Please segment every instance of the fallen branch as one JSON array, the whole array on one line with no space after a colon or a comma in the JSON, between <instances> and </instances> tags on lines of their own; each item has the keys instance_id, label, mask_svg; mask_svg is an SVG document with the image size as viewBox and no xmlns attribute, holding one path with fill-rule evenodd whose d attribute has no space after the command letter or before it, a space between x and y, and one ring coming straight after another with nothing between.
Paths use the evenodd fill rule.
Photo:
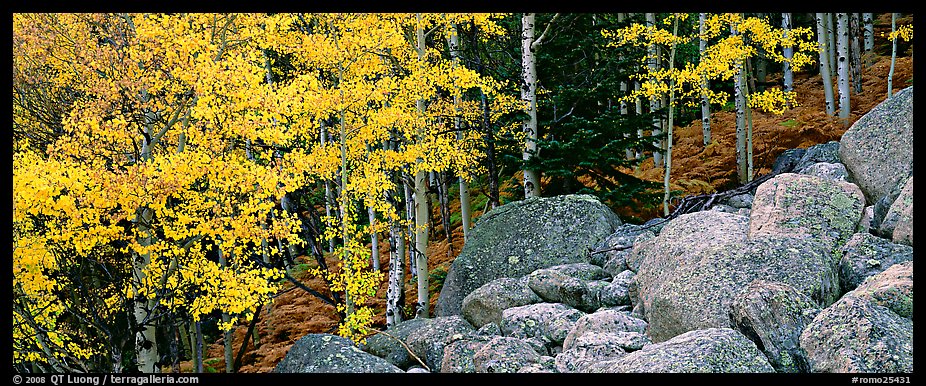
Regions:
<instances>
[{"instance_id":1,"label":"fallen branch","mask_svg":"<svg viewBox=\"0 0 926 386\"><path fill-rule=\"evenodd\" d=\"M384 331L376 330L379 333L391 338L399 343L419 364L429 372L431 372L431 369L416 355L412 351L408 345L400 339Z\"/></svg>"}]
</instances>

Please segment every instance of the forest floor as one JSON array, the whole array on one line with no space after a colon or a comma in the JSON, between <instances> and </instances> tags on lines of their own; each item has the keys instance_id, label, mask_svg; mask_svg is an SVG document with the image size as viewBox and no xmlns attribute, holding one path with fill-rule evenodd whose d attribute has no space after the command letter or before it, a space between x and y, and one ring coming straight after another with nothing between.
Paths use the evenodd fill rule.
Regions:
<instances>
[{"instance_id":1,"label":"forest floor","mask_svg":"<svg viewBox=\"0 0 926 386\"><path fill-rule=\"evenodd\" d=\"M819 75L796 74L794 83L798 105L779 116L754 111L752 117L754 128L754 165L756 177L767 173L778 154L790 148L802 148L839 139L849 126L825 114L822 82ZM240 372L253 373L271 372L296 340L309 333L334 333L338 323L335 308L287 283L272 304L262 310L257 327L260 343L256 349L252 343L244 355ZM693 120L690 125L676 128L671 181L674 188L685 192L681 195L706 193L729 188L735 178L735 114L731 111L718 111L712 115L712 144L703 146L700 120ZM885 99L890 61L890 47L886 47L887 56L872 55L863 59L869 64L863 72L863 93L851 97L850 125L876 105ZM463 245L462 226L454 227L452 243L448 243L438 222L438 228L432 231L428 251L432 287L430 298L432 314L444 276ZM907 50L902 56L899 51L892 85L895 92L912 85L913 73L912 57ZM204 354L206 371L224 371L223 342L220 337L216 342L207 343ZM385 329L385 296L387 283L384 279L374 300L369 303L377 313L373 328ZM652 156L632 172L641 178L662 183L663 168L654 168ZM297 272L297 276L306 286L331 296L322 279ZM661 215L661 207L647 212L627 208L616 211L622 218L630 214L645 219ZM411 311L417 298L415 282L411 275L406 274L406 303ZM233 347L236 355L245 337L247 325L242 323L233 333ZM389 243L384 239L380 244L381 267L389 268ZM300 267L314 266L313 259L299 256ZM339 261L328 253L326 257L328 267L336 267ZM182 372L189 372L191 368L189 360L180 364ZM451 212L459 213L459 202L451 205ZM474 219L482 214L482 208L474 208ZM882 45L876 52L885 52Z\"/></svg>"}]
</instances>

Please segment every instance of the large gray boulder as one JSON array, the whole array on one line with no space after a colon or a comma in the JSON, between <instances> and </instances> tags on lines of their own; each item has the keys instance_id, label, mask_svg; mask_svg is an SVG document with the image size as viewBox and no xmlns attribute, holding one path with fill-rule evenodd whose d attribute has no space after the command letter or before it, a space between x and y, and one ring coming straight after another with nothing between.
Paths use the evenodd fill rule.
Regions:
<instances>
[{"instance_id":1,"label":"large gray boulder","mask_svg":"<svg viewBox=\"0 0 926 386\"><path fill-rule=\"evenodd\" d=\"M629 290L635 279L636 274L628 269L617 274L608 285L600 290L600 301L603 307L608 307L626 305L630 305L631 303Z\"/></svg>"},{"instance_id":2,"label":"large gray boulder","mask_svg":"<svg viewBox=\"0 0 926 386\"><path fill-rule=\"evenodd\" d=\"M834 163L820 162L808 166L800 170L798 174L804 174L837 181L847 181L848 177L848 172L844 165L840 163Z\"/></svg>"},{"instance_id":3,"label":"large gray boulder","mask_svg":"<svg viewBox=\"0 0 926 386\"><path fill-rule=\"evenodd\" d=\"M279 364L274 369L274 373L404 373L401 369L381 358L363 351L354 344L351 340L331 334L309 334L296 341Z\"/></svg>"},{"instance_id":4,"label":"large gray boulder","mask_svg":"<svg viewBox=\"0 0 926 386\"><path fill-rule=\"evenodd\" d=\"M629 253L635 239L639 234L652 228L643 225L627 224L621 224L615 231L599 244L591 254L590 263L603 267L609 274L613 276L627 268L626 262L626 258Z\"/></svg>"},{"instance_id":5,"label":"large gray boulder","mask_svg":"<svg viewBox=\"0 0 926 386\"><path fill-rule=\"evenodd\" d=\"M436 317L409 334L407 340L407 345L416 356L425 362L432 372L440 372L444 351L447 345L456 340L470 336L475 334L475 329L464 319L460 316L450 316L448 317Z\"/></svg>"},{"instance_id":6,"label":"large gray boulder","mask_svg":"<svg viewBox=\"0 0 926 386\"><path fill-rule=\"evenodd\" d=\"M471 293L464 298L462 313L463 317L475 327L480 328L489 323L500 324L502 319L502 311L509 308L538 303L543 300L528 286L528 277L526 276L518 279L510 278L500 278L487 283Z\"/></svg>"},{"instance_id":7,"label":"large gray boulder","mask_svg":"<svg viewBox=\"0 0 926 386\"><path fill-rule=\"evenodd\" d=\"M587 372L632 373L769 373L774 371L764 355L760 352L754 343L736 331L728 328L713 328L688 332L661 343L647 345L640 350L625 355L617 359L598 362L587 367Z\"/></svg>"},{"instance_id":8,"label":"large gray boulder","mask_svg":"<svg viewBox=\"0 0 926 386\"><path fill-rule=\"evenodd\" d=\"M840 292L837 271L838 260L834 258L832 246L812 238L775 237L769 236L746 240L746 218L736 215L711 211L704 211L680 216L671 222L659 236L636 245L633 253L642 255L642 262L635 278L636 288L634 305L640 307L649 325L648 334L655 342L661 342L688 331L730 326L729 311L732 300L754 280L761 279L789 284L819 304L828 305L836 300Z\"/></svg>"},{"instance_id":9,"label":"large gray boulder","mask_svg":"<svg viewBox=\"0 0 926 386\"><path fill-rule=\"evenodd\" d=\"M886 235L890 235L892 240L896 243L901 243L913 246L913 177L911 176L906 181L897 198L890 207L881 224L881 232Z\"/></svg>"},{"instance_id":10,"label":"large gray boulder","mask_svg":"<svg viewBox=\"0 0 926 386\"><path fill-rule=\"evenodd\" d=\"M593 311L601 306L600 295L601 290L609 284L598 279L608 276L600 267L585 263L579 263L548 268L535 271L528 275L528 286L543 300L550 303L562 303L585 312ZM570 267L580 265L586 269L581 269Z\"/></svg>"},{"instance_id":11,"label":"large gray boulder","mask_svg":"<svg viewBox=\"0 0 926 386\"><path fill-rule=\"evenodd\" d=\"M860 118L844 133L840 140L839 155L856 184L860 187L869 203L874 203L911 174L913 165L913 86L900 91L882 102Z\"/></svg>"},{"instance_id":12,"label":"large gray boulder","mask_svg":"<svg viewBox=\"0 0 926 386\"><path fill-rule=\"evenodd\" d=\"M895 265L883 272L871 277L859 287L843 296L839 301L823 310L805 329L800 338L800 345L806 352L813 372L864 373L904 373L913 371L913 323L912 318L913 296L913 261Z\"/></svg>"},{"instance_id":13,"label":"large gray boulder","mask_svg":"<svg viewBox=\"0 0 926 386\"><path fill-rule=\"evenodd\" d=\"M504 277L517 278L528 274L536 270L562 264L589 261L589 251L615 230L621 223L617 215L595 197L588 195L567 195L545 198L531 198L507 204L493 210L480 218L460 254L451 265L436 304L436 316L461 315L463 301L466 296L489 281Z\"/></svg>"},{"instance_id":14,"label":"large gray boulder","mask_svg":"<svg viewBox=\"0 0 926 386\"><path fill-rule=\"evenodd\" d=\"M803 154L800 159L795 165L793 169L793 173L800 173L805 174L806 169L817 163L826 163L833 164L840 163L839 152L840 145L838 141L831 141L826 143L810 146Z\"/></svg>"},{"instance_id":15,"label":"large gray boulder","mask_svg":"<svg viewBox=\"0 0 926 386\"><path fill-rule=\"evenodd\" d=\"M562 373L583 372L590 364L606 360L616 359L628 353L620 344L625 343L629 338L612 333L601 333L599 334L588 334L581 337L570 347L555 357L555 364L558 371ZM644 334L633 333L645 340Z\"/></svg>"},{"instance_id":16,"label":"large gray boulder","mask_svg":"<svg viewBox=\"0 0 926 386\"><path fill-rule=\"evenodd\" d=\"M800 373L809 372L806 355L800 347L799 340L802 331L813 319L819 311L815 304L806 296L787 284L759 280L755 280L733 300L730 312L732 327L754 342L765 355L776 371L784 373Z\"/></svg>"},{"instance_id":17,"label":"large gray boulder","mask_svg":"<svg viewBox=\"0 0 926 386\"><path fill-rule=\"evenodd\" d=\"M440 368L440 372L445 373L475 373L477 370L473 357L477 351L483 347L490 338L486 337L472 337L468 339L459 339L451 342L445 347Z\"/></svg>"},{"instance_id":18,"label":"large gray boulder","mask_svg":"<svg viewBox=\"0 0 926 386\"><path fill-rule=\"evenodd\" d=\"M760 185L757 190L750 217L749 237L754 238L767 235L800 238L809 238L824 241L834 246L841 246L855 231L856 227L862 216L865 202L864 196L857 186L851 183L824 179L814 176L786 173L774 177Z\"/></svg>"},{"instance_id":19,"label":"large gray boulder","mask_svg":"<svg viewBox=\"0 0 926 386\"><path fill-rule=\"evenodd\" d=\"M783 173L794 172L808 149L797 148L795 149L788 149L778 155L772 166L771 174L775 174L775 175Z\"/></svg>"},{"instance_id":20,"label":"large gray boulder","mask_svg":"<svg viewBox=\"0 0 926 386\"><path fill-rule=\"evenodd\" d=\"M574 347L581 338L587 335L597 335L605 333L617 333L632 332L641 334L645 333L647 324L644 320L634 317L628 312L616 309L606 308L583 316L577 320L563 341L563 349L568 350Z\"/></svg>"},{"instance_id":21,"label":"large gray boulder","mask_svg":"<svg viewBox=\"0 0 926 386\"><path fill-rule=\"evenodd\" d=\"M893 243L889 240L866 233L856 233L841 249L842 257L840 261L840 282L843 292L849 292L857 287L869 277L884 271L895 264L913 260L913 248L907 245Z\"/></svg>"},{"instance_id":22,"label":"large gray boulder","mask_svg":"<svg viewBox=\"0 0 926 386\"><path fill-rule=\"evenodd\" d=\"M893 226L883 226L882 222L884 221L889 210L900 194L905 184L898 184L886 194L878 199L873 205L873 211L870 226L872 233L889 239L892 238L893 230ZM906 181L909 177L903 180Z\"/></svg>"},{"instance_id":23,"label":"large gray boulder","mask_svg":"<svg viewBox=\"0 0 926 386\"><path fill-rule=\"evenodd\" d=\"M892 266L883 272L866 280L863 284L851 292L851 296L853 296L870 301L874 304L887 308L899 316L913 320L913 261L906 261Z\"/></svg>"},{"instance_id":24,"label":"large gray boulder","mask_svg":"<svg viewBox=\"0 0 926 386\"><path fill-rule=\"evenodd\" d=\"M522 340L516 338L499 336L492 338L474 353L473 360L476 368L476 372L483 373L514 373L519 371L522 367L540 362L540 355L527 343Z\"/></svg>"},{"instance_id":25,"label":"large gray boulder","mask_svg":"<svg viewBox=\"0 0 926 386\"><path fill-rule=\"evenodd\" d=\"M518 307L510 308L503 311L501 330L505 336L520 338L528 338L537 337L546 340L550 346L561 345L569 332L578 320L586 314L562 303L539 303Z\"/></svg>"},{"instance_id":26,"label":"large gray boulder","mask_svg":"<svg viewBox=\"0 0 926 386\"><path fill-rule=\"evenodd\" d=\"M418 363L409 353L403 345L407 340L409 334L430 322L430 319L423 319L417 318L401 322L386 330L385 333L378 333L366 339L366 343L361 346L361 350L385 359L390 363L402 369L406 369Z\"/></svg>"}]
</instances>

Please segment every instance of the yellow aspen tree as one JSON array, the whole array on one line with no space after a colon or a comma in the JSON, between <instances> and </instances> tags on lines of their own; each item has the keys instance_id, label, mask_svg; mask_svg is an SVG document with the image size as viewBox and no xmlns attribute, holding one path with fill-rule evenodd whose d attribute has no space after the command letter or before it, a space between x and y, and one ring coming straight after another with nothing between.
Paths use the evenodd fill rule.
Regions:
<instances>
[{"instance_id":1,"label":"yellow aspen tree","mask_svg":"<svg viewBox=\"0 0 926 386\"><path fill-rule=\"evenodd\" d=\"M298 240L294 218L280 213L266 230L258 226L268 217L279 197L305 182L304 177L248 160L240 143L259 139L270 147L284 140L270 124L275 116L266 104L269 87L263 82L264 71L255 42L267 19L260 15L155 15L68 14L64 15L16 15L14 62L24 73L39 74L80 95L63 120L63 132L42 155L25 150L14 156L14 222L27 229L27 224L40 225L35 235L45 254L66 263L75 260L94 261L120 269L118 281L91 290L102 292L78 301L66 312L79 317L84 306L94 305L99 329L115 329L115 314L128 310L137 332L134 360L140 371L158 372L158 350L152 333L167 315L195 322L214 311L227 312L230 321L219 324L223 330L251 313L277 289L277 272L250 259L263 238ZM232 259L224 267L207 257L217 240L222 240L221 252ZM76 349L63 343L59 351L74 358ZM35 320L36 311L22 310L19 317ZM118 370L122 361L112 352L112 370ZM105 348L88 345L81 348L95 354ZM270 160L268 151L259 151L257 160ZM21 344L31 345L23 330ZM40 186L49 194L35 195ZM22 254L38 250L17 248Z\"/></svg>"},{"instance_id":2,"label":"yellow aspen tree","mask_svg":"<svg viewBox=\"0 0 926 386\"><path fill-rule=\"evenodd\" d=\"M892 88L893 78L897 53L897 43L898 39L905 41L912 41L913 35L913 24L908 24L898 28L896 24L898 18L900 14L896 13L891 13L891 32L887 37L892 43L891 65L889 71L888 78L887 97L889 98L893 96Z\"/></svg>"},{"instance_id":3,"label":"yellow aspen tree","mask_svg":"<svg viewBox=\"0 0 926 386\"><path fill-rule=\"evenodd\" d=\"M633 76L641 82L641 87L634 90L624 97L628 101L644 98L655 100L664 95L676 101L687 101L687 107L694 107L706 96L710 103L723 103L730 97L726 92L707 88L705 80L733 81L741 85L743 78L739 75L744 59L756 55L760 49L769 59L779 62L788 62L794 68L801 68L813 62L812 53L816 52L814 43L809 40L810 30L806 28L793 29L786 35L763 19L754 17L744 18L736 14L705 14L697 35L680 36L659 26L655 21L646 25L635 24L615 30L602 30L603 36L612 40L613 46L628 45L651 51L657 46L671 47L680 44L686 44L694 38L717 42L706 47L698 63L687 63L683 66L666 69L653 69L649 62L641 64L639 74ZM776 114L782 114L787 105L795 103L793 93L782 92L779 88L771 88L753 94L737 109L744 113L747 107L759 109ZM742 147L738 147L741 158L738 163L739 175L744 183L748 172L745 115L741 114L743 121L737 126L743 129ZM670 25L676 20L687 20L688 14L674 14L659 24ZM786 45L795 48L790 58L783 56L783 49ZM748 35L749 44L745 44L744 35ZM736 32L724 35L723 30Z\"/></svg>"}]
</instances>

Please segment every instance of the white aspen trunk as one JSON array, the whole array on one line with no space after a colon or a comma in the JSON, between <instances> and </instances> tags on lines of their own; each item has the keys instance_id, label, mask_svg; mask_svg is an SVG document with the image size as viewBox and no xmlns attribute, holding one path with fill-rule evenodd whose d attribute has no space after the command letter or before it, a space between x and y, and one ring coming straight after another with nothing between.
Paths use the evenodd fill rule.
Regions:
<instances>
[{"instance_id":1,"label":"white aspen trunk","mask_svg":"<svg viewBox=\"0 0 926 386\"><path fill-rule=\"evenodd\" d=\"M154 311L156 304L153 300L143 298L139 299L136 294L133 313L138 329L135 335L135 343L136 361L139 371L143 373L159 373L160 369L156 366L159 359L156 338L156 327L153 322L147 320ZM153 232L149 225L153 218L153 211L145 206L137 208L135 220L138 228L138 235L137 242L144 247L150 246L153 242ZM151 258L150 253L145 253L135 257L133 264L134 278L134 285L136 290L145 286L147 281L150 281L145 272ZM145 115L146 124L144 129L149 136L141 139L140 163L148 162L151 158L151 149L148 140L153 132L152 125L154 121L153 117L146 110Z\"/></svg>"},{"instance_id":2,"label":"white aspen trunk","mask_svg":"<svg viewBox=\"0 0 926 386\"><path fill-rule=\"evenodd\" d=\"M702 93L701 107L702 119L702 131L703 145L706 146L711 142L711 131L710 102L707 93ZM704 39L706 14L704 13L699 13L699 59L703 61L706 50L708 40ZM709 81L706 76L702 76L701 83L702 90L709 90Z\"/></svg>"},{"instance_id":3,"label":"white aspen trunk","mask_svg":"<svg viewBox=\"0 0 926 386\"><path fill-rule=\"evenodd\" d=\"M859 24L860 24L858 13L849 13L849 50L851 62L850 67L852 78L852 84L856 94L860 94L862 91L862 76L861 47L859 41L860 35L861 33Z\"/></svg>"},{"instance_id":4,"label":"white aspen trunk","mask_svg":"<svg viewBox=\"0 0 926 386\"><path fill-rule=\"evenodd\" d=\"M415 219L416 234L415 237L415 262L417 274L417 282L418 298L416 310L416 318L427 318L429 310L428 275L427 257L428 235L428 209L426 172L421 171L416 174L414 186L415 192L414 198L416 214Z\"/></svg>"},{"instance_id":5,"label":"white aspen trunk","mask_svg":"<svg viewBox=\"0 0 926 386\"><path fill-rule=\"evenodd\" d=\"M621 99L620 104L620 113L622 117L626 117L629 112L628 104L625 100ZM621 81L619 86L622 97L626 96L628 91L628 85L627 81ZM633 149L629 148L625 148L625 158L628 160L633 160L635 155ZM618 23L622 23L626 17L626 13L618 13ZM631 134L629 133L624 133L624 138L630 140Z\"/></svg>"},{"instance_id":6,"label":"white aspen trunk","mask_svg":"<svg viewBox=\"0 0 926 386\"><path fill-rule=\"evenodd\" d=\"M674 79L670 78L669 83L669 91L667 133L666 155L664 177L664 196L663 203L665 216L669 216L669 202L671 197L670 184L670 176L672 164L672 160L674 115L674 105L675 101L674 86ZM674 42L671 46L669 61L669 65L670 73L674 68L674 60L676 52L676 45ZM677 36L678 32L678 21L676 18L673 24L673 36Z\"/></svg>"},{"instance_id":7,"label":"white aspen trunk","mask_svg":"<svg viewBox=\"0 0 926 386\"><path fill-rule=\"evenodd\" d=\"M341 225L342 249L341 259L345 270L350 271L354 268L350 265L350 258L347 246L351 236L349 232L348 223L352 215L349 208L350 200L346 193L346 188L348 183L347 154L347 136L345 110L342 108L338 111L339 115L339 126L340 164L339 192L338 196ZM342 62L338 62L338 79L339 101L343 107L344 99L345 101L343 85L344 67ZM345 288L344 295L346 308L345 312L347 317L354 313L354 304L349 292ZM334 39L335 47L338 48L338 41L336 33Z\"/></svg>"},{"instance_id":8,"label":"white aspen trunk","mask_svg":"<svg viewBox=\"0 0 926 386\"><path fill-rule=\"evenodd\" d=\"M892 84L896 61L897 45L897 41L896 37L892 41L892 48L891 63L887 83L887 98L891 98L893 94L892 89ZM896 30L896 20L899 14L897 13L892 13L891 26L891 31L893 34Z\"/></svg>"},{"instance_id":9,"label":"white aspen trunk","mask_svg":"<svg viewBox=\"0 0 926 386\"><path fill-rule=\"evenodd\" d=\"M746 132L745 111L746 107L745 92L745 77L744 64L742 59L738 59L736 63L735 88L736 128L736 158L738 179L740 183L745 183L748 178L748 168L746 157ZM731 35L739 35L736 25L731 25L730 29Z\"/></svg>"},{"instance_id":10,"label":"white aspen trunk","mask_svg":"<svg viewBox=\"0 0 926 386\"><path fill-rule=\"evenodd\" d=\"M626 117L629 112L628 105L626 101L622 99L620 103L620 113L622 117ZM628 86L626 81L621 81L620 86L621 96L626 96L628 91ZM625 150L625 158L629 160L634 159L634 154L633 150L628 146ZM630 133L623 133L625 138L629 139L631 135Z\"/></svg>"},{"instance_id":11,"label":"white aspen trunk","mask_svg":"<svg viewBox=\"0 0 926 386\"><path fill-rule=\"evenodd\" d=\"M415 197L414 196L416 213L415 220L416 231L415 250L417 271L418 299L416 310L416 318L429 318L428 267L428 258L427 254L428 240L428 230L429 205L427 194L427 171L417 171L414 181ZM417 14L418 24L416 29L418 61L424 62L425 46L424 30L421 24L421 14ZM417 104L418 113L423 117L426 103L423 99L418 99ZM425 134L425 127L419 127L418 132L419 138L423 138ZM417 163L421 162L420 158Z\"/></svg>"},{"instance_id":12,"label":"white aspen trunk","mask_svg":"<svg viewBox=\"0 0 926 386\"><path fill-rule=\"evenodd\" d=\"M642 99L636 96L635 101L635 112L637 116L642 115L643 111L643 106ZM642 159L643 155L642 149L636 148L635 151L635 159ZM637 129L637 137L641 139L644 135L644 131L642 127ZM634 80L634 90L639 91L641 87L640 83Z\"/></svg>"},{"instance_id":13,"label":"white aspen trunk","mask_svg":"<svg viewBox=\"0 0 926 386\"><path fill-rule=\"evenodd\" d=\"M862 13L863 22L864 38L864 51L867 52L873 50L874 44L874 36L873 17L873 13Z\"/></svg>"},{"instance_id":14,"label":"white aspen trunk","mask_svg":"<svg viewBox=\"0 0 926 386\"><path fill-rule=\"evenodd\" d=\"M790 44L783 47L783 56L787 59L783 64L783 85L785 93L793 91L793 73L790 62L793 56L793 48ZM783 36L786 40L790 34L791 26L791 13L782 13L782 24Z\"/></svg>"},{"instance_id":15,"label":"white aspen trunk","mask_svg":"<svg viewBox=\"0 0 926 386\"><path fill-rule=\"evenodd\" d=\"M526 134L525 143L525 149L521 156L524 161L530 160L537 151L538 130L536 109L537 105L536 90L536 64L533 50L535 18L535 13L525 13L522 17L522 77L521 98L525 105L528 117L523 124L523 130ZM524 173L524 186L525 198L540 196L540 180L538 171L525 168Z\"/></svg>"},{"instance_id":16,"label":"white aspen trunk","mask_svg":"<svg viewBox=\"0 0 926 386\"><path fill-rule=\"evenodd\" d=\"M747 165L746 180L751 181L754 175L753 152L753 125L751 109L745 102L744 104L746 108L747 126L747 131L746 136L747 144L746 159ZM752 91L747 85L744 99L748 101L748 97Z\"/></svg>"},{"instance_id":17,"label":"white aspen trunk","mask_svg":"<svg viewBox=\"0 0 926 386\"><path fill-rule=\"evenodd\" d=\"M371 232L371 261L373 270L380 271L379 239L379 235L375 230ZM370 227L370 229L375 229L376 219L375 213L372 208L367 208L368 216Z\"/></svg>"},{"instance_id":18,"label":"white aspen trunk","mask_svg":"<svg viewBox=\"0 0 926 386\"><path fill-rule=\"evenodd\" d=\"M824 13L816 13L818 45L820 49L820 70L825 96L826 114L830 116L834 115L835 111L834 94L831 71L830 73L829 54L827 51L833 50L828 44L827 31L825 25L826 21L826 17Z\"/></svg>"},{"instance_id":19,"label":"white aspen trunk","mask_svg":"<svg viewBox=\"0 0 926 386\"><path fill-rule=\"evenodd\" d=\"M833 13L826 13L827 31L828 46L829 48L828 52L829 58L830 71L833 75L837 72L837 68L836 63L837 63L836 52L836 31L835 18Z\"/></svg>"},{"instance_id":20,"label":"white aspen trunk","mask_svg":"<svg viewBox=\"0 0 926 386\"><path fill-rule=\"evenodd\" d=\"M653 73L657 69L658 63L657 51L655 45L651 44L647 47L647 66L650 73ZM661 118L657 116L653 116L652 136L658 136L662 134L661 127L662 127ZM659 98L660 97L654 96L650 98L650 112L655 114L660 109ZM661 151L658 150L653 153L654 161L654 167L660 167L663 162ZM645 13L646 25L651 27L655 25L655 17L653 13ZM653 144L657 149L661 149L661 140L655 140Z\"/></svg>"},{"instance_id":21,"label":"white aspen trunk","mask_svg":"<svg viewBox=\"0 0 926 386\"><path fill-rule=\"evenodd\" d=\"M158 373L161 371L156 364L159 360L155 335L156 329L154 323L147 321L156 304L152 301L143 298L134 300L134 310L133 315L139 328L135 335L135 347L138 370L143 373ZM149 208L144 207L137 210L136 217L140 236L138 241L141 246L149 246L152 242L151 230L148 225L152 219L153 213ZM150 254L146 253L135 257L134 266L134 276L137 281L137 287L143 287L147 279L145 270L150 261Z\"/></svg>"},{"instance_id":22,"label":"white aspen trunk","mask_svg":"<svg viewBox=\"0 0 926 386\"><path fill-rule=\"evenodd\" d=\"M414 246L416 245L416 239L415 224L417 223L416 218L416 214L414 193L412 191L412 187L403 183L403 188L405 199L406 216L408 223L408 229L407 233L408 241L407 245L409 266L411 275L417 278L418 273Z\"/></svg>"},{"instance_id":23,"label":"white aspen trunk","mask_svg":"<svg viewBox=\"0 0 926 386\"><path fill-rule=\"evenodd\" d=\"M468 240L469 236L472 219L471 212L471 202L469 186L466 180L460 177L459 182L460 202L464 243ZM452 24L449 40L450 55L454 66L457 66L459 62L459 39L458 30L456 24ZM462 132L461 111L461 102L460 91L458 88L454 96L454 106L456 114L454 121L454 127L456 131L458 141L462 141L463 136Z\"/></svg>"},{"instance_id":24,"label":"white aspen trunk","mask_svg":"<svg viewBox=\"0 0 926 386\"><path fill-rule=\"evenodd\" d=\"M837 71L839 99L839 116L846 124L851 110L850 103L849 70L848 45L849 47L848 16L846 13L836 13L836 24L837 36L836 49L838 57L837 60Z\"/></svg>"},{"instance_id":25,"label":"white aspen trunk","mask_svg":"<svg viewBox=\"0 0 926 386\"><path fill-rule=\"evenodd\" d=\"M403 321L402 307L404 306L404 281L405 273L404 269L405 247L405 236L401 225L396 222L392 222L390 228L390 235L389 242L390 246L389 273L389 281L387 289L386 302L386 315L387 329ZM394 205L398 208L404 206L398 204L402 199L397 191L393 191L391 195ZM400 182L397 189L402 186Z\"/></svg>"}]
</instances>

